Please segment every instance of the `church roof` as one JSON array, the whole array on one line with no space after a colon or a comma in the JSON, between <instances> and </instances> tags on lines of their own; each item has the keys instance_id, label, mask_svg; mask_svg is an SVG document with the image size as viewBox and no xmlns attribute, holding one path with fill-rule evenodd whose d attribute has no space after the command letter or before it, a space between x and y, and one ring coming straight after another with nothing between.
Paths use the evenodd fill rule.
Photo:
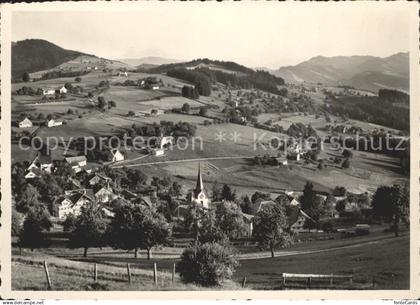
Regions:
<instances>
[{"instance_id":1,"label":"church roof","mask_svg":"<svg viewBox=\"0 0 420 305\"><path fill-rule=\"evenodd\" d=\"M194 190L194 195L196 198L198 194L202 192L204 192L204 188L201 173L201 165L199 164L197 179L196 186Z\"/></svg>"}]
</instances>

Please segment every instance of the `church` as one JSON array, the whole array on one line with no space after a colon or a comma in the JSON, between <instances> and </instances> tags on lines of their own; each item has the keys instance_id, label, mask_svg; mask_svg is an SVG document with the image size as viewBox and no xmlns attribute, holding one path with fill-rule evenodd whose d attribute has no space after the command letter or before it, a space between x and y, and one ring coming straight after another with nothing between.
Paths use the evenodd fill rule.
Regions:
<instances>
[{"instance_id":1,"label":"church","mask_svg":"<svg viewBox=\"0 0 420 305\"><path fill-rule=\"evenodd\" d=\"M201 173L201 167L199 163L198 172L196 186L191 195L191 204L197 204L207 209L209 208L209 199L204 188Z\"/></svg>"}]
</instances>

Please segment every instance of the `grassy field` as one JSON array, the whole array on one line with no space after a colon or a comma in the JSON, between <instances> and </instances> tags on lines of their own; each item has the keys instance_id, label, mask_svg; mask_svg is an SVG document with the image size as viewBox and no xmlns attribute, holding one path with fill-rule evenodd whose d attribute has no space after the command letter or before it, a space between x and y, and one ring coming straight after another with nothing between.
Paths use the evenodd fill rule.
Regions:
<instances>
[{"instance_id":1,"label":"grassy field","mask_svg":"<svg viewBox=\"0 0 420 305\"><path fill-rule=\"evenodd\" d=\"M408 289L409 281L409 235L403 232L400 238L393 237L391 233L375 232L367 236L334 240L325 240L298 244L291 248L281 249L277 252L275 258L270 258L267 251L261 252L254 246L242 246L238 247L240 263L232 279L217 289L238 289L243 278L247 277L247 289L282 289L281 273L290 273L352 275L354 284L340 283L330 288L355 288L372 289L372 281L376 282L374 289ZM14 290L39 290L46 289L46 280L42 264L45 259L48 263L54 290L168 290L191 290L204 289L193 285L186 285L181 282L177 273L173 283L171 273L174 263L178 262L182 248L162 248L155 251L152 259L147 261L145 251L140 251L138 260L134 258L132 252L109 249L90 249L87 258L82 257L82 250L57 247L33 251L25 250L20 254L18 250L14 248L12 266ZM158 273L158 288L153 284L153 263L157 263ZM133 278L132 285L128 284L126 263L130 263ZM98 263L98 283L93 282L93 263Z\"/></svg>"},{"instance_id":2,"label":"grassy field","mask_svg":"<svg viewBox=\"0 0 420 305\"><path fill-rule=\"evenodd\" d=\"M408 289L410 276L409 249L409 240L407 236L380 244L370 244L360 247L349 248L327 252L293 256L241 261L241 266L235 274L235 278L238 282L243 276L247 276L247 283L254 289L279 289L281 286L281 273L288 273L339 274L348 275L353 275L354 282L361 283L371 284L374 278L376 283L375 289Z\"/></svg>"}]
</instances>

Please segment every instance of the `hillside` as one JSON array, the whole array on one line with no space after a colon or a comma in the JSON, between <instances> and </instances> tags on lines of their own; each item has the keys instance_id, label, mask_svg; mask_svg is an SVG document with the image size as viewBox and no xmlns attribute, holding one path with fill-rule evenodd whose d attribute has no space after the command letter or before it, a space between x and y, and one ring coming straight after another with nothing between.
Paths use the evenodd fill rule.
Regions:
<instances>
[{"instance_id":1,"label":"hillside","mask_svg":"<svg viewBox=\"0 0 420 305\"><path fill-rule=\"evenodd\" d=\"M53 68L61 64L74 59L85 54L81 52L71 50L67 50L45 40L37 39L29 39L12 43L12 79L20 78L24 72L29 72L29 73Z\"/></svg>"},{"instance_id":2,"label":"hillside","mask_svg":"<svg viewBox=\"0 0 420 305\"><path fill-rule=\"evenodd\" d=\"M149 56L149 57L136 58L132 58L116 59L119 61L132 66L149 65L160 65L183 62L181 60L175 59L166 58L153 56Z\"/></svg>"},{"instance_id":3,"label":"hillside","mask_svg":"<svg viewBox=\"0 0 420 305\"><path fill-rule=\"evenodd\" d=\"M307 82L329 84L335 85L340 84L352 86L362 89L377 91L382 88L392 88L405 91L409 91L409 57L408 53L396 53L398 54L383 58L371 56L344 56L328 57L318 56L294 66L282 67L272 73L283 78L287 81L293 83L306 81Z\"/></svg>"}]
</instances>

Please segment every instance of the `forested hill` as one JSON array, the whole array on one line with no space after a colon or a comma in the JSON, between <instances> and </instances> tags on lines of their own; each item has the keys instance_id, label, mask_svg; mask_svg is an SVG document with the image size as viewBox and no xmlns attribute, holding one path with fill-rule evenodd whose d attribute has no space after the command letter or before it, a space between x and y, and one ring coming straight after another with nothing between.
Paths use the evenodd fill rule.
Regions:
<instances>
[{"instance_id":1,"label":"forested hill","mask_svg":"<svg viewBox=\"0 0 420 305\"><path fill-rule=\"evenodd\" d=\"M67 50L45 40L37 39L29 39L12 43L12 79L20 78L24 72L30 73L50 69L70 60L74 59L82 55L88 55L77 51Z\"/></svg>"},{"instance_id":2,"label":"forested hill","mask_svg":"<svg viewBox=\"0 0 420 305\"><path fill-rule=\"evenodd\" d=\"M284 80L265 71L254 71L254 70L233 62L229 62L205 59L199 59L188 62L175 64L162 65L150 70L151 73L165 73L169 76L181 79L193 83L198 89L200 95L209 95L211 85L217 82L227 85L247 89L254 88L269 92L276 94L282 94L282 90L277 87L285 84Z\"/></svg>"}]
</instances>

